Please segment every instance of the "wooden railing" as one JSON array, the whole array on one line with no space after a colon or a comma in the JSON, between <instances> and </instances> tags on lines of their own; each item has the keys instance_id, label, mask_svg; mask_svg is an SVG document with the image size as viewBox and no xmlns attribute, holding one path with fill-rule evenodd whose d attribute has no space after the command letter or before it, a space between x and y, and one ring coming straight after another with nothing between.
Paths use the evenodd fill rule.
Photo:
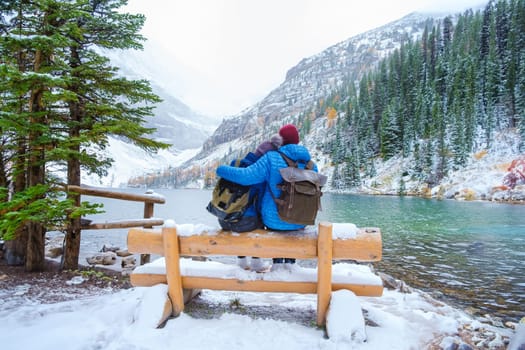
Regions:
<instances>
[{"instance_id":1,"label":"wooden railing","mask_svg":"<svg viewBox=\"0 0 525 350\"><path fill-rule=\"evenodd\" d=\"M69 185L63 187L67 191L85 195L129 201L144 202L144 217L141 219L135 219L112 221L97 223L87 222L81 225L81 230L108 229L113 229L137 227L149 228L153 228L153 226L160 226L164 224L164 219L154 219L154 204L165 204L165 198L159 195L154 194L152 191L148 191L144 194L138 194L121 192L87 186L81 186ZM141 265L150 261L150 254L141 254Z\"/></svg>"}]
</instances>

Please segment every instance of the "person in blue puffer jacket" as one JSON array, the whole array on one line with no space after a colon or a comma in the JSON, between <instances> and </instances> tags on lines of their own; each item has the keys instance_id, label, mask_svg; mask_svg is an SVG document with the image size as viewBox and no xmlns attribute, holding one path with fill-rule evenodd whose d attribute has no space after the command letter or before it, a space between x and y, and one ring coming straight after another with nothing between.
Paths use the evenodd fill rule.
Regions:
<instances>
[{"instance_id":1,"label":"person in blue puffer jacket","mask_svg":"<svg viewBox=\"0 0 525 350\"><path fill-rule=\"evenodd\" d=\"M279 198L281 190L277 187L283 180L278 169L284 168L288 166L286 162L279 153L279 151L294 161L298 162L300 168L304 168L311 157L307 148L299 144L299 134L297 128L292 124L286 124L279 130L279 134L282 138L282 146L276 151L270 151L265 154L254 163L246 168L242 168L223 165L218 167L216 171L217 175L228 180L233 181L242 185L252 185L260 183L266 183L265 189L261 201L261 215L264 225L269 229L277 231L302 230L305 226L286 222L280 219L274 198ZM283 263L295 263L294 259L273 258L273 263L272 270L280 268ZM314 166L314 171L317 171L317 166Z\"/></svg>"},{"instance_id":2,"label":"person in blue puffer jacket","mask_svg":"<svg viewBox=\"0 0 525 350\"><path fill-rule=\"evenodd\" d=\"M266 183L258 183L250 186L250 202L252 203L246 210L240 220L233 224L229 224L221 220L218 221L223 229L239 232L244 232L253 230L259 228L263 228L260 218L261 207L261 199L265 189ZM281 135L272 135L271 139L262 143L256 148L255 152L249 152L240 162L239 167L245 168L255 163L262 156L269 151L278 149L282 144L282 140ZM268 268L259 257L252 257L249 264L246 256L238 256L238 264L241 268L258 272L265 272ZM236 167L236 159L229 164Z\"/></svg>"}]
</instances>

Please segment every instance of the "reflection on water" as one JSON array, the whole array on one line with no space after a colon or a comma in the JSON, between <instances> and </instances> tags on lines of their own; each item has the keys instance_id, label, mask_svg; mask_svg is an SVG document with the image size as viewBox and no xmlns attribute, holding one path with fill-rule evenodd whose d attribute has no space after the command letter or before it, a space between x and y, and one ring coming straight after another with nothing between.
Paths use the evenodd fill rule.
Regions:
<instances>
[{"instance_id":1,"label":"reflection on water","mask_svg":"<svg viewBox=\"0 0 525 350\"><path fill-rule=\"evenodd\" d=\"M322 200L323 210L317 219L335 222L352 222L360 227L371 226L380 228L383 236L383 260L376 264L376 268L406 281L410 285L428 291L438 291L448 300L481 315L486 313L516 321L525 316L525 206L477 202L441 201L407 197L342 195L325 193ZM166 205L155 205L155 217L174 220L178 223L199 223L216 225L216 220L205 209L211 195L211 191L189 190L160 190L155 191L166 197ZM139 218L143 216L143 205L138 202L127 202L83 196L83 200L103 202L107 214L89 217L95 221L116 220ZM83 249L94 250L103 242L126 246L126 230L107 230L103 231L85 231L82 238ZM131 192L143 194L144 189L127 189Z\"/></svg>"}]
</instances>

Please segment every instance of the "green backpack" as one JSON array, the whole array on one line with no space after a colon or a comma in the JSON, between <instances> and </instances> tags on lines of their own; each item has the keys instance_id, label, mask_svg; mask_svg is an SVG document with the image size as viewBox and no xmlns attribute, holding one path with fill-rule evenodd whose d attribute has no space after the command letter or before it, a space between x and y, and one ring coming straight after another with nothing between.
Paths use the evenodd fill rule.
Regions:
<instances>
[{"instance_id":1,"label":"green backpack","mask_svg":"<svg viewBox=\"0 0 525 350\"><path fill-rule=\"evenodd\" d=\"M262 228L262 224L259 215L253 212L248 215L244 215L250 207L254 207L257 200L257 196L251 193L251 186L244 186L234 182L222 178L218 180L212 194L212 198L206 208L208 212L217 217L220 225L223 230L228 230L238 232L244 232L251 231L258 228ZM233 165L237 167L241 166L241 160L237 159Z\"/></svg>"},{"instance_id":2,"label":"green backpack","mask_svg":"<svg viewBox=\"0 0 525 350\"><path fill-rule=\"evenodd\" d=\"M298 163L292 160L282 153L279 152L288 165L288 167L280 169L280 173L284 181L277 186L281 191L280 198L273 198L277 205L279 217L285 222L304 225L311 225L315 224L316 215L321 208L321 199L322 193L321 189L325 184L327 180L326 176L318 173L313 170L314 164L311 160L307 163L304 169L298 168Z\"/></svg>"},{"instance_id":3,"label":"green backpack","mask_svg":"<svg viewBox=\"0 0 525 350\"><path fill-rule=\"evenodd\" d=\"M228 221L235 221L241 218L249 204L250 187L237 184L222 178L217 183L212 194L212 198L207 207L207 210L212 214L216 216L221 220Z\"/></svg>"}]
</instances>

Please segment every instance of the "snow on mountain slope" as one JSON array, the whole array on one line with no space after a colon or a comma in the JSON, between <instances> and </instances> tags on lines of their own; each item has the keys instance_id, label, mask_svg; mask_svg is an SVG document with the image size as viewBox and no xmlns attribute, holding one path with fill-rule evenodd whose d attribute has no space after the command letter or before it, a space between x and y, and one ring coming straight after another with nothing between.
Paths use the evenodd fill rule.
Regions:
<instances>
[{"instance_id":1,"label":"snow on mountain slope","mask_svg":"<svg viewBox=\"0 0 525 350\"><path fill-rule=\"evenodd\" d=\"M154 110L154 116L147 118L144 126L157 129L151 136L155 139L173 145L167 150L162 150L152 155L129 143L116 138L110 137L109 145L104 151L105 155L114 159L114 163L108 171L108 175L101 178L97 176L83 173L82 180L84 184L89 185L114 187L125 186L130 178L166 168L170 166L177 166L195 155L204 142L218 125L219 120L198 113L194 111L177 97L184 92L184 81L190 78L187 71L175 61L167 67L159 57L163 55L162 47L154 43L146 42L144 51L125 50L100 50L101 54L109 58L113 66L119 67L121 75L129 79L145 79L149 81L154 93L158 95L162 100Z\"/></svg>"},{"instance_id":2,"label":"snow on mountain slope","mask_svg":"<svg viewBox=\"0 0 525 350\"><path fill-rule=\"evenodd\" d=\"M166 168L170 165L177 164L181 164L188 159L194 156L199 150L198 148L194 149L188 149L183 151L161 150L155 154L150 154L140 148L113 137L109 137L109 144L104 153L114 159L114 163L108 171L108 175L101 178L96 175L83 173L82 176L82 184L94 186L107 187L123 187L127 186L128 180L133 177L143 176L154 171L159 171Z\"/></svg>"},{"instance_id":3,"label":"snow on mountain slope","mask_svg":"<svg viewBox=\"0 0 525 350\"><path fill-rule=\"evenodd\" d=\"M518 149L519 137L515 130L507 130L497 134L493 146L489 149L482 149L475 153L470 154L464 168L456 171L451 171L437 186L430 188L424 180L414 178L407 174L407 170L414 160L410 157L404 158L397 156L384 161L378 158L375 162L377 175L365 180L360 187L345 192L354 192L367 194L392 195L398 195L401 191L401 184L403 184L405 193L409 195L414 195L444 199L475 200L502 200L516 202L525 202L525 184L519 184L512 190L502 187L504 178L512 161L522 155ZM329 177L324 190L342 192L333 188L331 182L334 169L329 158L315 146L326 137L326 130L318 125L321 121L317 121L312 128L313 132L302 141L309 149L321 172Z\"/></svg>"}]
</instances>

